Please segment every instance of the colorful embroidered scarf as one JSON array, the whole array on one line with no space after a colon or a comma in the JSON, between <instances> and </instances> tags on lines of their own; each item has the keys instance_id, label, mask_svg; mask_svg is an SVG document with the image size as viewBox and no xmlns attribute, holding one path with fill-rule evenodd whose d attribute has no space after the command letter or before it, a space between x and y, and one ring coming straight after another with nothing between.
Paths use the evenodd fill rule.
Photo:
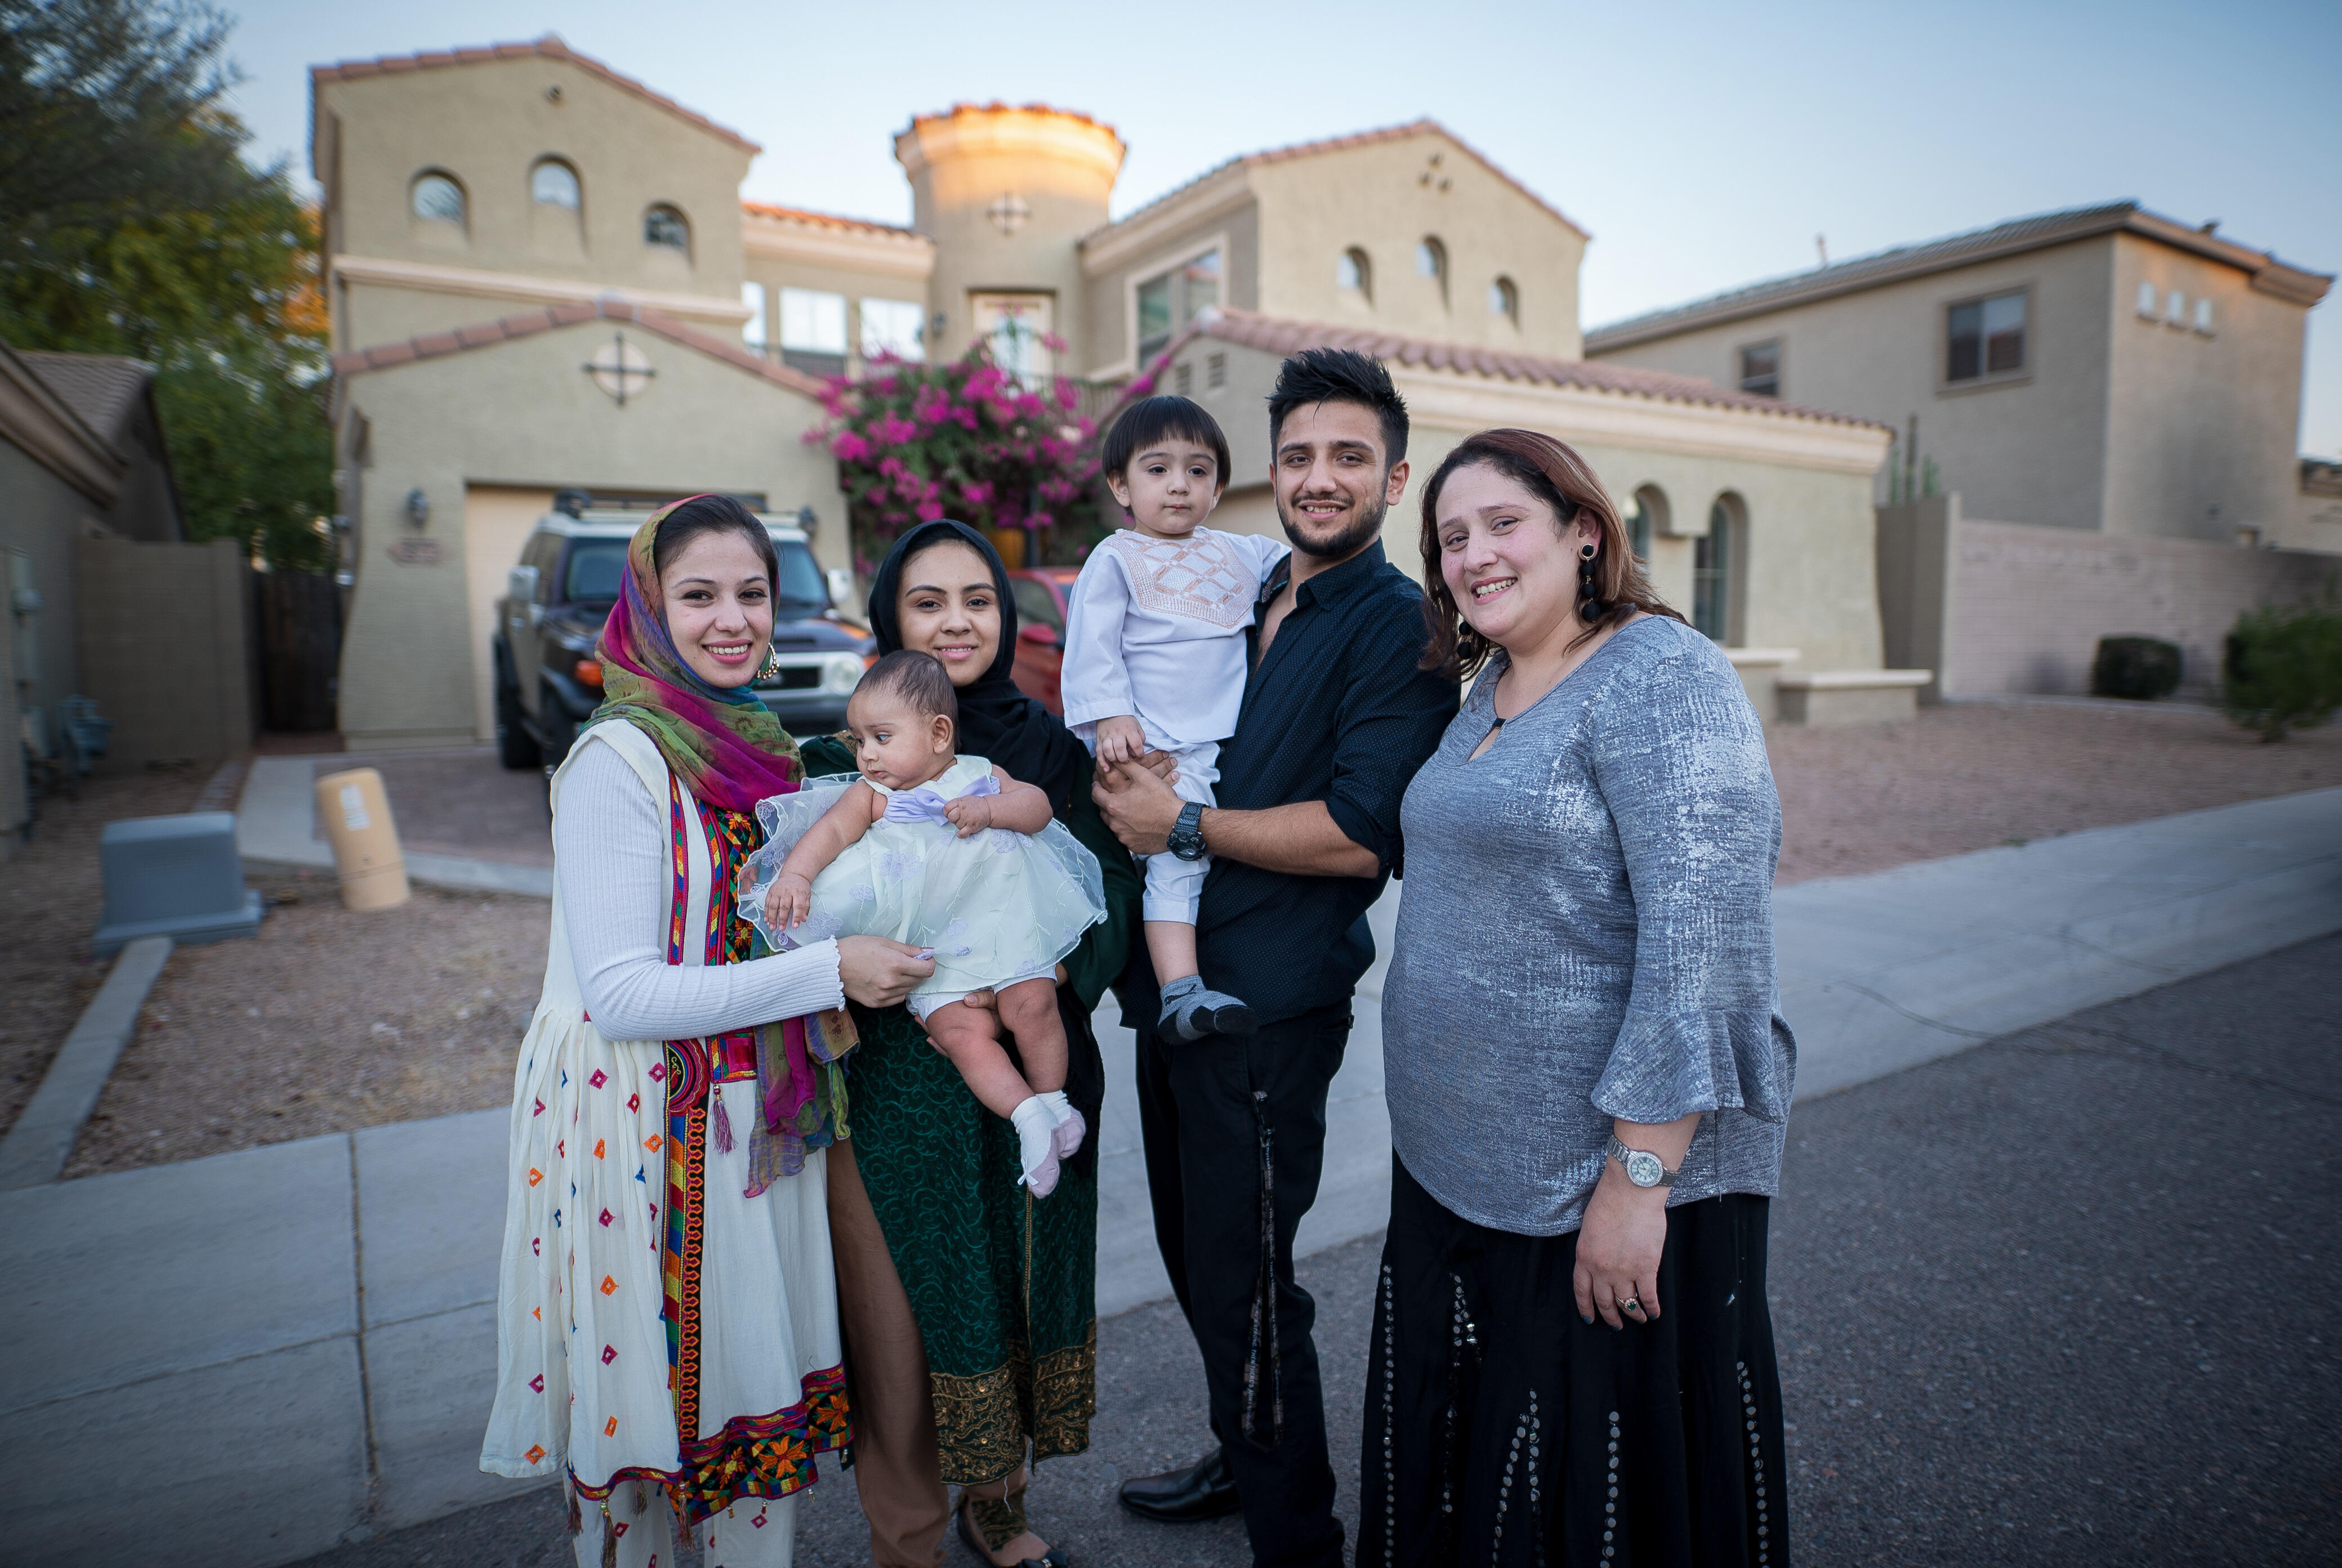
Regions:
<instances>
[{"instance_id":1,"label":"colorful embroidered scarf","mask_svg":"<svg viewBox=\"0 0 2342 1568\"><path fill-rule=\"evenodd\" d=\"M605 697L588 723L624 718L651 736L669 765L696 797L721 809L753 813L758 800L794 792L803 775L796 744L749 687L718 688L708 684L684 664L665 622L653 549L659 525L681 501L657 510L639 528L629 545L620 595L606 622L596 652L603 664Z\"/></svg>"}]
</instances>

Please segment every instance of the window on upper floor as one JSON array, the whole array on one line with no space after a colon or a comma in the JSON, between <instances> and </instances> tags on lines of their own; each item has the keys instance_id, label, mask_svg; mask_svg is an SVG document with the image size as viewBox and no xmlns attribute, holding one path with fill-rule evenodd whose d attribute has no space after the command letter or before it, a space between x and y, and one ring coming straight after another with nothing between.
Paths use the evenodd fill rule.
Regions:
<instances>
[{"instance_id":1,"label":"window on upper floor","mask_svg":"<svg viewBox=\"0 0 2342 1568\"><path fill-rule=\"evenodd\" d=\"M761 351L766 346L768 337L766 291L762 284L751 281L741 285L742 304L751 312L749 317L743 326L743 341L747 346Z\"/></svg>"},{"instance_id":2,"label":"window on upper floor","mask_svg":"<svg viewBox=\"0 0 2342 1568\"><path fill-rule=\"evenodd\" d=\"M1352 247L1343 252L1336 261L1336 276L1337 289L1346 295L1354 296L1363 303L1372 304L1372 272L1369 258L1363 248Z\"/></svg>"},{"instance_id":3,"label":"window on upper floor","mask_svg":"<svg viewBox=\"0 0 2342 1568\"><path fill-rule=\"evenodd\" d=\"M1954 304L1947 311L1945 380L1954 385L2018 375L2027 369L2027 295L2022 289L1985 298Z\"/></svg>"},{"instance_id":4,"label":"window on upper floor","mask_svg":"<svg viewBox=\"0 0 2342 1568\"><path fill-rule=\"evenodd\" d=\"M780 291L780 337L783 362L811 374L831 375L844 374L847 348L846 300L843 295L784 286Z\"/></svg>"},{"instance_id":5,"label":"window on upper floor","mask_svg":"<svg viewBox=\"0 0 2342 1568\"><path fill-rule=\"evenodd\" d=\"M2214 334L2214 303L2207 297L2198 297L2195 304L2194 317L2194 328L2199 334L2209 336Z\"/></svg>"},{"instance_id":6,"label":"window on upper floor","mask_svg":"<svg viewBox=\"0 0 2342 1568\"><path fill-rule=\"evenodd\" d=\"M866 361L887 357L916 363L924 360L925 306L917 303L865 297L860 302L860 353Z\"/></svg>"},{"instance_id":7,"label":"window on upper floor","mask_svg":"<svg viewBox=\"0 0 2342 1568\"><path fill-rule=\"evenodd\" d=\"M1416 253L1416 269L1419 276L1432 281L1439 290L1442 303L1446 303L1447 294L1448 261L1446 249L1443 242L1436 236L1426 236L1418 242Z\"/></svg>"},{"instance_id":8,"label":"window on upper floor","mask_svg":"<svg viewBox=\"0 0 2342 1568\"><path fill-rule=\"evenodd\" d=\"M451 176L439 171L427 171L415 177L410 189L410 211L415 219L452 225L459 228L466 223L466 199L463 187Z\"/></svg>"},{"instance_id":9,"label":"window on upper floor","mask_svg":"<svg viewBox=\"0 0 2342 1568\"><path fill-rule=\"evenodd\" d=\"M1167 347L1172 338L1205 308L1221 304L1223 268L1221 252L1214 246L1167 270L1141 281L1136 287L1136 365L1141 368Z\"/></svg>"},{"instance_id":10,"label":"window on upper floor","mask_svg":"<svg viewBox=\"0 0 2342 1568\"><path fill-rule=\"evenodd\" d=\"M1227 355L1223 352L1216 352L1206 355L1206 384L1207 392L1217 392L1225 389L1227 380Z\"/></svg>"},{"instance_id":11,"label":"window on upper floor","mask_svg":"<svg viewBox=\"0 0 2342 1568\"><path fill-rule=\"evenodd\" d=\"M2151 281L2142 281L2138 285L2136 297L2136 312L2138 316L2149 320L2156 320L2159 314L2159 291L2157 285Z\"/></svg>"},{"instance_id":12,"label":"window on upper floor","mask_svg":"<svg viewBox=\"0 0 2342 1568\"><path fill-rule=\"evenodd\" d=\"M1490 284L1487 305L1489 314L1506 320L1516 327L1519 324L1519 299L1517 287L1511 278L1500 275Z\"/></svg>"},{"instance_id":13,"label":"window on upper floor","mask_svg":"<svg viewBox=\"0 0 2342 1568\"><path fill-rule=\"evenodd\" d=\"M1770 397L1781 397L1781 346L1778 339L1742 346L1737 352L1737 386L1743 392Z\"/></svg>"},{"instance_id":14,"label":"window on upper floor","mask_svg":"<svg viewBox=\"0 0 2342 1568\"><path fill-rule=\"evenodd\" d=\"M2187 299L2182 290L2173 289L2167 295L2166 318L2168 325L2177 327L2184 327L2187 322Z\"/></svg>"},{"instance_id":15,"label":"window on upper floor","mask_svg":"<svg viewBox=\"0 0 2342 1568\"><path fill-rule=\"evenodd\" d=\"M688 255L691 245L688 222L679 209L666 204L658 204L646 208L644 217L644 239L646 245L671 249Z\"/></svg>"},{"instance_id":16,"label":"window on upper floor","mask_svg":"<svg viewBox=\"0 0 2342 1568\"><path fill-rule=\"evenodd\" d=\"M531 170L530 187L532 202L536 205L577 211L582 205L581 185L575 169L564 160L549 157L539 161Z\"/></svg>"}]
</instances>

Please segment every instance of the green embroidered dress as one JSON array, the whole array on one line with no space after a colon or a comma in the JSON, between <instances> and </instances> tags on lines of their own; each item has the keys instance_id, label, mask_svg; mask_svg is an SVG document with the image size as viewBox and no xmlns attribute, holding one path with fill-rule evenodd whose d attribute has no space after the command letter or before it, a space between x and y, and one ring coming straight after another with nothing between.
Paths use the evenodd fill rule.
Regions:
<instances>
[{"instance_id":1,"label":"green embroidered dress","mask_svg":"<svg viewBox=\"0 0 2342 1568\"><path fill-rule=\"evenodd\" d=\"M1058 813L1061 823L1100 861L1109 915L1065 962L1070 980L1058 992L1073 1061L1067 1091L1090 1124L1090 1136L1048 1199L1035 1201L1018 1185L1017 1138L1010 1124L984 1109L906 1008L851 1008L861 1037L849 1069L854 1149L864 1183L919 1326L929 1363L943 1480L962 1486L995 1483L1024 1463L1028 1442L1036 1460L1085 1452L1095 1406L1097 1100L1104 1089L1087 1016L1121 970L1137 920L1141 887L1129 857L1108 831L1084 787ZM852 751L832 737L803 743L804 764L813 775L855 771Z\"/></svg>"}]
</instances>

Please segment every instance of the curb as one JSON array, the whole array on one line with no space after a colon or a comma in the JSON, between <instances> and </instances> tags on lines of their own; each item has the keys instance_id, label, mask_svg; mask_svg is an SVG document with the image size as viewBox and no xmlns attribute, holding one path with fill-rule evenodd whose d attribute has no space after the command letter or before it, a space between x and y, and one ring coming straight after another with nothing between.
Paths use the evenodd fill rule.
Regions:
<instances>
[{"instance_id":1,"label":"curb","mask_svg":"<svg viewBox=\"0 0 2342 1568\"><path fill-rule=\"evenodd\" d=\"M75 1023L30 1103L0 1145L0 1191L44 1185L56 1181L84 1124L95 1109L115 1065L135 1031L141 1007L175 945L168 935L136 938L125 946L104 984Z\"/></svg>"}]
</instances>

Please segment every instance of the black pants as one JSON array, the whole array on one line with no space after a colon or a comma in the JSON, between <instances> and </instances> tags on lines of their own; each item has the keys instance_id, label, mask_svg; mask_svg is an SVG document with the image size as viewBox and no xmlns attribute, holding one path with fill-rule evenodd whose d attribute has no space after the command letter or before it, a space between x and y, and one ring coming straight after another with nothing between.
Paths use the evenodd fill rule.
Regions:
<instances>
[{"instance_id":1,"label":"black pants","mask_svg":"<svg viewBox=\"0 0 2342 1568\"><path fill-rule=\"evenodd\" d=\"M1351 1022L1346 1005L1326 1008L1267 1026L1249 1039L1213 1036L1196 1043L1165 1044L1146 1024L1156 1014L1151 1005L1128 1014L1139 1024L1138 1095L1157 1244L1205 1363L1213 1430L1224 1445L1239 1490L1256 1563L1262 1568L1340 1568L1344 1533L1332 1511L1335 1487L1327 1450L1311 1297L1293 1282L1292 1247L1296 1226L1316 1200L1322 1168L1328 1086L1341 1062ZM1130 1004L1153 988L1131 986L1123 993Z\"/></svg>"}]
</instances>

